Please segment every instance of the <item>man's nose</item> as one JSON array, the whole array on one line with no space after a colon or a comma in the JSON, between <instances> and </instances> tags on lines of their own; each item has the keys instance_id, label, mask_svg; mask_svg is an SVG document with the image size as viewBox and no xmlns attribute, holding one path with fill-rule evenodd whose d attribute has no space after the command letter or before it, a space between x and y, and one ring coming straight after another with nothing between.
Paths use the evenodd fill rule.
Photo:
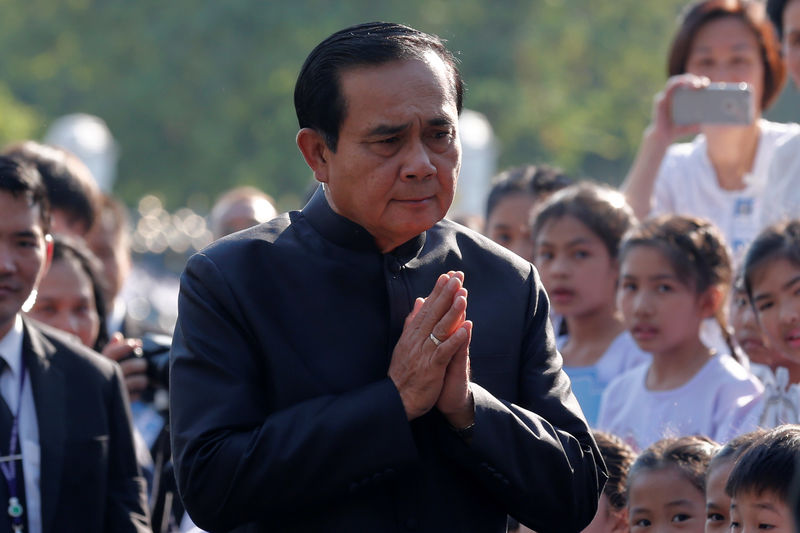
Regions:
<instances>
[{"instance_id":1,"label":"man's nose","mask_svg":"<svg viewBox=\"0 0 800 533\"><path fill-rule=\"evenodd\" d=\"M14 257L14 255L11 251L8 245L2 244L4 245L0 245L0 273L5 274L13 272L16 270L16 263Z\"/></svg>"},{"instance_id":2,"label":"man's nose","mask_svg":"<svg viewBox=\"0 0 800 533\"><path fill-rule=\"evenodd\" d=\"M430 177L436 173L436 169L431 160L429 150L421 138L410 142L405 154L404 167L402 172L404 177L410 179L417 179Z\"/></svg>"},{"instance_id":3,"label":"man's nose","mask_svg":"<svg viewBox=\"0 0 800 533\"><path fill-rule=\"evenodd\" d=\"M71 313L64 311L60 311L53 319L53 325L55 328L77 336L78 332L77 321Z\"/></svg>"}]
</instances>

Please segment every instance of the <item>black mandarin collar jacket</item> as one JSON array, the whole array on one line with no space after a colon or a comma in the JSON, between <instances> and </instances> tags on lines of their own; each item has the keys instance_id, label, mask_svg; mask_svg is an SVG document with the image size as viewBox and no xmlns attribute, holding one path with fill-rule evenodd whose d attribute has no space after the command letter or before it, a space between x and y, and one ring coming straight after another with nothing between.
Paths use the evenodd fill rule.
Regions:
<instances>
[{"instance_id":1,"label":"black mandarin collar jacket","mask_svg":"<svg viewBox=\"0 0 800 533\"><path fill-rule=\"evenodd\" d=\"M333 212L319 189L305 208L221 240L191 258L182 277L178 320L173 343L170 393L174 458L181 497L197 525L212 531L420 531L505 532L507 513L541 533L579 531L592 519L605 476L601 458L563 372L549 323L547 300L534 266L477 234L446 220L390 252L382 255L365 229ZM416 297L428 295L440 273L462 269L469 294L467 317L475 323L470 351L476 414L472 440L463 441L435 410L409 423L396 389L387 374L392 351Z\"/></svg>"}]
</instances>

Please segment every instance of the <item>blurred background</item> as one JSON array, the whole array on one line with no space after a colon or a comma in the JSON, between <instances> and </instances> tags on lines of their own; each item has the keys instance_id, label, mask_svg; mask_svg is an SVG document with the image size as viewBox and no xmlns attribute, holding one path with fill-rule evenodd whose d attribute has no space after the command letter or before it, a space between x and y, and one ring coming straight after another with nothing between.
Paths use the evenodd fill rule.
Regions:
<instances>
[{"instance_id":1,"label":"blurred background","mask_svg":"<svg viewBox=\"0 0 800 533\"><path fill-rule=\"evenodd\" d=\"M391 20L442 36L457 55L466 85L465 107L472 111L462 135L477 155L465 154L464 184L477 183L473 196L461 199L466 210L481 209L480 188L496 170L523 163L552 163L579 177L590 177L613 184L622 182L649 117L653 95L664 85L666 50L685 0L587 2L583 0L408 0L294 1L230 0L223 2L176 0L0 0L0 145L25 138L47 139L63 115L86 113L102 118L114 139L98 140L110 153L106 187L130 208L135 230L133 242L137 260L154 274L131 282L151 294L166 286L167 303L174 299L175 277L190 253L211 241L205 217L218 194L236 185L251 185L270 193L281 211L301 208L312 178L293 142L297 128L292 96L295 79L305 55L323 38L346 25L373 20ZM800 97L790 86L766 116L785 122L800 120ZM150 286L146 280L163 276L167 281Z\"/></svg>"}]
</instances>

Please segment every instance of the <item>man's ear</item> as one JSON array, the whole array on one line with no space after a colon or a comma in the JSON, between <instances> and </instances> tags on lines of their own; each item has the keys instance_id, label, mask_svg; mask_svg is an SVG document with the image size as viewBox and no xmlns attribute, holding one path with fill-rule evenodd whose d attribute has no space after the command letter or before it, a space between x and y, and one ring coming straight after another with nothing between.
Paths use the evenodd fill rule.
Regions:
<instances>
[{"instance_id":1,"label":"man's ear","mask_svg":"<svg viewBox=\"0 0 800 533\"><path fill-rule=\"evenodd\" d=\"M306 162L313 172L316 180L322 183L328 183L328 163L330 150L322 135L312 128L302 128L298 133L296 137L296 142Z\"/></svg>"}]
</instances>

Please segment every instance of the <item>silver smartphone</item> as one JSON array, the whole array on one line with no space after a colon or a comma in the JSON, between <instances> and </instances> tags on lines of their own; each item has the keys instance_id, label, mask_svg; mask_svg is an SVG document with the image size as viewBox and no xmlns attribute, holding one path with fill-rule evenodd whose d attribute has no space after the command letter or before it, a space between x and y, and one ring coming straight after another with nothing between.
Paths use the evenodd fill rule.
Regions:
<instances>
[{"instance_id":1,"label":"silver smartphone","mask_svg":"<svg viewBox=\"0 0 800 533\"><path fill-rule=\"evenodd\" d=\"M751 124L755 119L755 104L752 88L746 83L713 83L703 89L679 88L674 92L671 104L672 119L674 124L678 125L701 124L717 124L740 125Z\"/></svg>"}]
</instances>

